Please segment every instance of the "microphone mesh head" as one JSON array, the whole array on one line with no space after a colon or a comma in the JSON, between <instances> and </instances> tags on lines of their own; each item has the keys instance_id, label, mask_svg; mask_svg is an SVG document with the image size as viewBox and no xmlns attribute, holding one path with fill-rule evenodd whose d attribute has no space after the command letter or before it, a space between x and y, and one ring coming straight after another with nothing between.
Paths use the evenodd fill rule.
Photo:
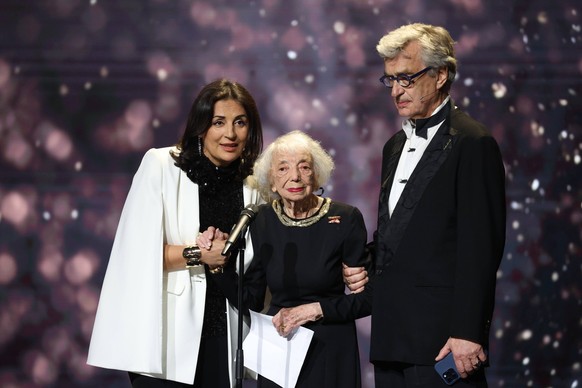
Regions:
<instances>
[{"instance_id":1,"label":"microphone mesh head","mask_svg":"<svg viewBox=\"0 0 582 388\"><path fill-rule=\"evenodd\" d=\"M252 219L253 218L255 217L257 212L258 212L258 206L254 204L249 204L242 210L241 215L245 215Z\"/></svg>"}]
</instances>

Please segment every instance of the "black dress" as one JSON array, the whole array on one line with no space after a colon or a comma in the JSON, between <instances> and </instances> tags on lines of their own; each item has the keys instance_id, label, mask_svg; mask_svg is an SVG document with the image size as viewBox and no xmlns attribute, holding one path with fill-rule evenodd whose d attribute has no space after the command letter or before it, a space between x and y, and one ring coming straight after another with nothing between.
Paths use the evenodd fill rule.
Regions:
<instances>
[{"instance_id":1,"label":"black dress","mask_svg":"<svg viewBox=\"0 0 582 388\"><path fill-rule=\"evenodd\" d=\"M317 213L308 219L294 220L285 216L276 203L260 206L258 213L250 228L254 257L244 277L244 295L245 307L257 311L262 311L266 286L270 291L272 297L268 311L268 315L274 315L283 307L292 307L317 301L345 299L353 299L346 295L342 275L342 262L350 266L363 266L365 245L367 236L363 217L357 208L326 199ZM352 388L361 386L359 356L354 318L370 314L365 308L354 315L351 309L334 313L344 318L334 322L328 322L324 319L304 325L315 332L296 387L339 387ZM225 292L231 303L236 303L235 277L231 277L231 284ZM266 379L259 377L259 387L278 386Z\"/></svg>"},{"instance_id":2,"label":"black dress","mask_svg":"<svg viewBox=\"0 0 582 388\"><path fill-rule=\"evenodd\" d=\"M237 219L243 207L243 185L238 173L240 161L238 160L226 167L218 167L212 164L206 157L202 157L196 173L190 172L189 177L199 184L199 192L200 232L205 231L210 225L228 232ZM212 277L206 265L207 290L201 342L194 386L214 388L230 387L229 376L229 367L230 361L228 355L226 300L221 289L213 282ZM234 262L228 264L234 267Z\"/></svg>"}]
</instances>

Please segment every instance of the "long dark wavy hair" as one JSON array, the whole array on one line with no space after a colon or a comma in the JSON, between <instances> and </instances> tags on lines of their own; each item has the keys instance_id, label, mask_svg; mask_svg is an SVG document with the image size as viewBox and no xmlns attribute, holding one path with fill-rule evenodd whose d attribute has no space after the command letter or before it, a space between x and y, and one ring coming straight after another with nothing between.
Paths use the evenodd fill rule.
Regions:
<instances>
[{"instance_id":1,"label":"long dark wavy hair","mask_svg":"<svg viewBox=\"0 0 582 388\"><path fill-rule=\"evenodd\" d=\"M195 172L200 164L203 157L200 151L202 147L198 145L202 142L202 137L211 126L214 113L214 106L217 101L224 100L233 100L242 105L248 118L249 131L245 147L240 159L239 173L240 178L244 179L252 173L252 169L255 161L262 150L263 144L262 126L258 110L255 101L247 89L240 84L226 79L219 79L204 86L194 101L190 110L185 130L180 141L176 146L180 152L172 153L176 166L188 173L191 178L196 176Z\"/></svg>"}]
</instances>

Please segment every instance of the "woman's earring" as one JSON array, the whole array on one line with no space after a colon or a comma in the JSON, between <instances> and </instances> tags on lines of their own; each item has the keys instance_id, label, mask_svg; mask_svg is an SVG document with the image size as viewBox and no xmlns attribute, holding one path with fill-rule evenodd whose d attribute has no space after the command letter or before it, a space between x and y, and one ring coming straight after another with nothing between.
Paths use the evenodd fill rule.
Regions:
<instances>
[{"instance_id":1,"label":"woman's earring","mask_svg":"<svg viewBox=\"0 0 582 388\"><path fill-rule=\"evenodd\" d=\"M199 154L201 157L202 153L202 141L201 137L198 137L198 148Z\"/></svg>"}]
</instances>

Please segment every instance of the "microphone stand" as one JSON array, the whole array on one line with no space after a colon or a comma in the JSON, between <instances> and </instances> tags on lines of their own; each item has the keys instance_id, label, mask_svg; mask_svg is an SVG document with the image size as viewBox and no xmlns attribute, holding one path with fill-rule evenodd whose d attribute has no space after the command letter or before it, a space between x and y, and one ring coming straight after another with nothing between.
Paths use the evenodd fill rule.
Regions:
<instances>
[{"instance_id":1,"label":"microphone stand","mask_svg":"<svg viewBox=\"0 0 582 388\"><path fill-rule=\"evenodd\" d=\"M243 341L243 287L244 261L246 242L245 231L241 232L240 244L238 251L238 256L239 260L238 265L238 287L237 291L238 303L238 325L237 348L235 360L236 378L236 388L242 388L244 373L244 354L242 345Z\"/></svg>"}]
</instances>

